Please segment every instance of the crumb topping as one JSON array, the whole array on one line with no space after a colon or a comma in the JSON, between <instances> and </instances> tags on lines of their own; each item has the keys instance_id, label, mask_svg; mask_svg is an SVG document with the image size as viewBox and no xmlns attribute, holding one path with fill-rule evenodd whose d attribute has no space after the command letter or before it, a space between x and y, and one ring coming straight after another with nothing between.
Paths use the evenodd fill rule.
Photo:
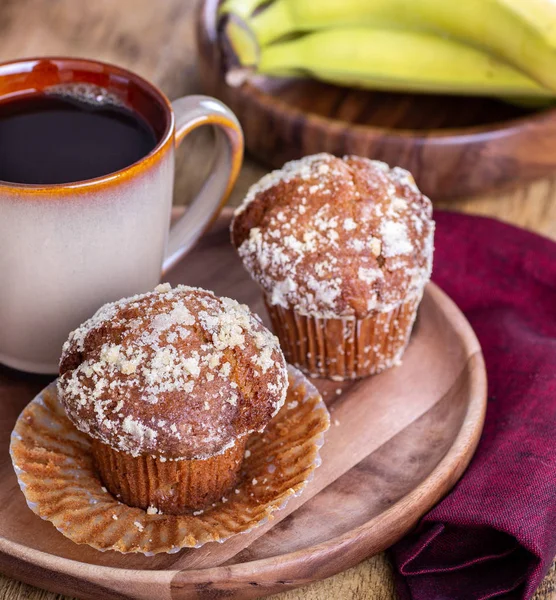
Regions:
<instances>
[{"instance_id":1,"label":"crumb topping","mask_svg":"<svg viewBox=\"0 0 556 600\"><path fill-rule=\"evenodd\" d=\"M59 395L69 417L78 429L118 450L135 456L149 454L163 459L204 458L223 452L235 444L237 439L254 431L263 429L284 403L288 381L285 361L276 338L245 305L198 288L162 284L153 291L105 305L90 319L71 333L63 348L58 385Z\"/></svg>"},{"instance_id":2,"label":"crumb topping","mask_svg":"<svg viewBox=\"0 0 556 600\"><path fill-rule=\"evenodd\" d=\"M342 159L323 153L286 163L282 169L271 172L250 188L242 205L236 210L231 229L233 242L248 272L261 285L270 304L291 308L302 314L325 317L365 317L372 311L389 311L410 296L419 294L430 277L432 265L434 224L431 201L419 191L410 173L398 167L391 168L382 162L349 155Z\"/></svg>"}]
</instances>

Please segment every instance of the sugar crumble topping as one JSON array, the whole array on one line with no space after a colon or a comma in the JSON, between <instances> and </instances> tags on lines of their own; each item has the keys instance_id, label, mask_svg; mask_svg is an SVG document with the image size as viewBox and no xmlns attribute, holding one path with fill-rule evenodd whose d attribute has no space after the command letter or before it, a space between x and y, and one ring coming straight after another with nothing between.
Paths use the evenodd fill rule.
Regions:
<instances>
[{"instance_id":1,"label":"sugar crumble topping","mask_svg":"<svg viewBox=\"0 0 556 600\"><path fill-rule=\"evenodd\" d=\"M241 206L236 210L232 227L232 238L245 267L263 289L270 304L291 308L302 314L323 317L363 317L372 311L390 311L407 297L419 294L430 277L432 266L434 224L431 201L419 191L410 173L399 167L392 168L379 161L349 155L341 159L322 153L286 163L282 169L271 172L250 188Z\"/></svg>"},{"instance_id":2,"label":"sugar crumble topping","mask_svg":"<svg viewBox=\"0 0 556 600\"><path fill-rule=\"evenodd\" d=\"M204 458L223 452L234 445L238 438L263 428L284 403L288 382L285 361L276 338L246 306L228 298L220 298L203 289L162 284L153 291L105 305L90 319L71 333L63 349L58 387L60 397L68 415L77 428L116 449L135 456L149 454L163 459Z\"/></svg>"}]
</instances>

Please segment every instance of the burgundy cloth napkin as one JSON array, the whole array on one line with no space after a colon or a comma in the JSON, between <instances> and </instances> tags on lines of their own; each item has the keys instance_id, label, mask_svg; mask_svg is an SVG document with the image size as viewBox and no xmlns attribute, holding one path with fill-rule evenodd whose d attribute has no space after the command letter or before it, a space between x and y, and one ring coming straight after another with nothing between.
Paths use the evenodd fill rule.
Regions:
<instances>
[{"instance_id":1,"label":"burgundy cloth napkin","mask_svg":"<svg viewBox=\"0 0 556 600\"><path fill-rule=\"evenodd\" d=\"M539 236L494 220L437 211L435 217L437 224L433 280L453 299L467 316L482 345L488 374L488 405L484 430L477 452L463 477L448 496L423 517L415 531L391 548L399 596L403 600L472 600L496 598L511 600L530 598L545 575L556 553L556 244Z\"/></svg>"}]
</instances>

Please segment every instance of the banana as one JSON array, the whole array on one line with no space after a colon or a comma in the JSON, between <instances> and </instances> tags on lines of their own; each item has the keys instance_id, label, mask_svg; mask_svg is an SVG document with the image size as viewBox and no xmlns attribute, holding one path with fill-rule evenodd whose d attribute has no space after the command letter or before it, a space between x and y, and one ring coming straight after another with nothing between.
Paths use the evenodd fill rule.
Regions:
<instances>
[{"instance_id":1,"label":"banana","mask_svg":"<svg viewBox=\"0 0 556 600\"><path fill-rule=\"evenodd\" d=\"M408 28L433 32L448 36L483 49L505 60L552 90L556 92L556 2L552 0L318 0L274 0L246 20L253 37L253 42L262 47L288 34L358 25L369 25ZM251 0L233 0L239 4Z\"/></svg>"},{"instance_id":2,"label":"banana","mask_svg":"<svg viewBox=\"0 0 556 600\"><path fill-rule=\"evenodd\" d=\"M347 27L314 32L290 41L272 44L261 48L256 69L257 73L273 76L310 75L321 80L337 84L373 89L398 91L526 97L551 97L551 92L503 62L476 49L456 41L425 32L369 27Z\"/></svg>"},{"instance_id":3,"label":"banana","mask_svg":"<svg viewBox=\"0 0 556 600\"><path fill-rule=\"evenodd\" d=\"M247 67L256 68L260 54L260 48L254 40L249 29L246 28L243 21L236 18L236 15L231 15L229 19L225 22L224 31L225 39L230 45L236 58L240 63L242 67Z\"/></svg>"}]
</instances>

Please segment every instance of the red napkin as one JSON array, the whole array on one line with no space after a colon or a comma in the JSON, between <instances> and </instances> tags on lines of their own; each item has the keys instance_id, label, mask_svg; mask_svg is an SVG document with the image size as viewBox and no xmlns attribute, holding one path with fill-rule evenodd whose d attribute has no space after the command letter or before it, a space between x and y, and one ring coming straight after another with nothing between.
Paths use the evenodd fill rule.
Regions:
<instances>
[{"instance_id":1,"label":"red napkin","mask_svg":"<svg viewBox=\"0 0 556 600\"><path fill-rule=\"evenodd\" d=\"M484 353L488 375L489 400L484 431L475 456L464 476L449 495L423 517L415 531L391 548L399 595L402 600L474 600L496 598L511 600L530 598L542 580L556 554L556 244L532 233L489 219L436 211L435 218L437 223L435 259L433 278L463 310L478 336Z\"/></svg>"}]
</instances>

